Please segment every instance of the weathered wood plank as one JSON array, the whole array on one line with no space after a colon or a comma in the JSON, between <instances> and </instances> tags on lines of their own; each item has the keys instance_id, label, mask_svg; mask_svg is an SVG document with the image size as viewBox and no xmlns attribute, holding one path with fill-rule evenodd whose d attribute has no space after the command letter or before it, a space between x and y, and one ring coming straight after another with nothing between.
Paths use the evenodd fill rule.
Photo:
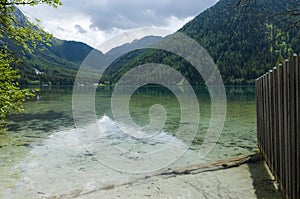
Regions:
<instances>
[{"instance_id":1,"label":"weathered wood plank","mask_svg":"<svg viewBox=\"0 0 300 199\"><path fill-rule=\"evenodd\" d=\"M296 111L297 109L296 116L296 140L296 148L297 146L296 153L296 175L296 194L299 199L300 197L300 58L298 55L296 62L296 72L295 70L296 78Z\"/></svg>"},{"instance_id":2,"label":"weathered wood plank","mask_svg":"<svg viewBox=\"0 0 300 199\"><path fill-rule=\"evenodd\" d=\"M277 86L278 82L277 73L277 69L275 66L273 69L273 82L272 86L273 96L273 113L273 151L272 149L273 157L273 165L275 172L274 172L276 180L278 180L279 176L278 169L279 171L278 161L279 163L278 155L279 157L278 142L278 91Z\"/></svg>"},{"instance_id":3,"label":"weathered wood plank","mask_svg":"<svg viewBox=\"0 0 300 199\"><path fill-rule=\"evenodd\" d=\"M290 134L289 138L290 144L290 176L291 174L290 183L290 189L291 193L290 198L296 198L296 191L295 187L296 183L296 156L296 147L295 142L296 134L295 129L296 131L296 100L295 79L296 75L295 72L296 62L296 58L294 55L291 59L290 70Z\"/></svg>"},{"instance_id":4,"label":"weathered wood plank","mask_svg":"<svg viewBox=\"0 0 300 199\"><path fill-rule=\"evenodd\" d=\"M266 140L265 138L266 146L265 152L266 154L266 160L268 165L270 165L270 141L269 143L270 137L270 107L269 103L270 99L269 85L270 79L270 73L267 73L266 76L266 98L267 114L266 112L267 116L266 115L267 120L266 127L267 125L266 134Z\"/></svg>"},{"instance_id":5,"label":"weathered wood plank","mask_svg":"<svg viewBox=\"0 0 300 199\"><path fill-rule=\"evenodd\" d=\"M286 114L287 119L286 128L286 138L285 136L286 144L286 158L287 156L286 165L287 178L286 181L286 189L287 197L288 199L291 193L291 168L290 164L291 160L291 156L290 150L291 152L290 141L290 124L291 116L290 118L291 112L291 107L290 86L290 62L287 60L285 60L286 64L286 85L287 99L286 103L287 103L286 109L287 115Z\"/></svg>"},{"instance_id":6,"label":"weathered wood plank","mask_svg":"<svg viewBox=\"0 0 300 199\"><path fill-rule=\"evenodd\" d=\"M259 79L260 78L256 79L255 85L256 101L256 118L257 132L260 132L258 133L257 134L257 138L259 144L261 140L260 137L261 133L260 124L260 101L259 103L261 95L260 94L260 83Z\"/></svg>"},{"instance_id":7,"label":"weathered wood plank","mask_svg":"<svg viewBox=\"0 0 300 199\"><path fill-rule=\"evenodd\" d=\"M268 158L267 151L267 144L268 136L267 138L268 126L268 108L267 104L268 100L268 91L267 93L268 87L267 89L268 82L268 78L266 73L264 76L264 101L265 107L264 120L265 118L264 125L264 150L265 156L263 157Z\"/></svg>"},{"instance_id":8,"label":"weathered wood plank","mask_svg":"<svg viewBox=\"0 0 300 199\"><path fill-rule=\"evenodd\" d=\"M273 72L271 69L269 72L269 153L269 157L270 161L269 166L273 174L275 172L274 169L274 153L273 155L274 149L273 137L274 127L274 117L273 100Z\"/></svg>"},{"instance_id":9,"label":"weathered wood plank","mask_svg":"<svg viewBox=\"0 0 300 199\"><path fill-rule=\"evenodd\" d=\"M283 122L284 120L283 115L284 117L283 110L283 68L281 63L278 67L278 71L277 75L278 85L277 84L278 90L278 138L279 146L278 144L279 157L279 161L278 159L279 165L279 172L278 170L280 188L282 189L283 187L283 178L284 174L283 170L284 164L284 152L283 154L284 148L284 142L283 135L284 137L283 130Z\"/></svg>"}]
</instances>

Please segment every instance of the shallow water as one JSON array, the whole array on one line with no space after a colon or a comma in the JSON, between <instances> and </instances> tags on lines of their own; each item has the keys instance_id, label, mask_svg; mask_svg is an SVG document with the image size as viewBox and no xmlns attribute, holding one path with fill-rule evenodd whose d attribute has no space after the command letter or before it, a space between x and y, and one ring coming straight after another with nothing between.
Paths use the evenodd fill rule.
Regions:
<instances>
[{"instance_id":1,"label":"shallow water","mask_svg":"<svg viewBox=\"0 0 300 199\"><path fill-rule=\"evenodd\" d=\"M7 126L9 135L20 141L19 146L7 146L0 148L1 169L0 178L0 197L5 198L41 198L76 193L83 193L111 184L119 184L131 179L157 172L156 168L166 169L172 167L179 167L197 163L202 163L248 153L256 151L255 92L254 87L227 87L227 112L225 124L220 138L211 153L204 159L198 159L198 151L207 131L211 115L210 111L211 105L209 95L205 87L198 87L194 88L198 98L200 113L200 124L194 140L191 146L176 137L176 131L180 125L180 109L179 102L173 94L165 88L148 86L137 90L130 100L130 113L134 121L141 126L147 125L150 121L149 114L149 108L154 104L159 104L163 106L167 114L165 126L160 130L151 134L149 139L136 139L130 135L131 125L124 131L114 119L111 109L111 87L101 87L96 90L95 105L98 121L94 125L87 122L85 126L75 129L72 111L72 87L46 87L41 89L37 99L25 104L26 112L18 115L10 115ZM187 150L184 156L180 158L180 154L183 150ZM96 128L101 129L102 137L98 134ZM170 144L172 151L164 148ZM135 170L139 174L132 174Z\"/></svg>"}]
</instances>

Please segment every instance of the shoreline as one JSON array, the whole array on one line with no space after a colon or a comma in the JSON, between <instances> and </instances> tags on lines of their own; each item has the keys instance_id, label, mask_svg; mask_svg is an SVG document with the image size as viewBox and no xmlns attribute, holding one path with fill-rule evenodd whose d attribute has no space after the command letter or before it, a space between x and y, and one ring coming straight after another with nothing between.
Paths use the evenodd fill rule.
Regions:
<instances>
[{"instance_id":1,"label":"shoreline","mask_svg":"<svg viewBox=\"0 0 300 199\"><path fill-rule=\"evenodd\" d=\"M139 178L120 184L107 184L101 187L96 188L87 192L82 192L82 190L75 190L68 194L64 194L59 196L51 196L48 198L81 198L79 199L98 198L216 198L214 197L223 198L283 198L282 193L276 189L275 181L268 169L261 155L257 154L249 154L216 161L206 164L200 164L174 169L169 169L156 174Z\"/></svg>"}]
</instances>

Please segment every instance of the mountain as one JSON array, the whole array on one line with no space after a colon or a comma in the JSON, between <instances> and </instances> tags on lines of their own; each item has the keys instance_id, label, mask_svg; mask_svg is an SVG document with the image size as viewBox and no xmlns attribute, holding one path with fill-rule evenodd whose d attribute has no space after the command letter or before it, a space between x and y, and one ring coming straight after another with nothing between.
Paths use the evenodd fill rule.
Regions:
<instances>
[{"instance_id":1,"label":"mountain","mask_svg":"<svg viewBox=\"0 0 300 199\"><path fill-rule=\"evenodd\" d=\"M142 47L153 45L157 43L163 39L162 37L158 36L146 36L146 37L139 39L137 39L129 43L127 43L123 45L116 47L107 52L106 55L109 56L114 57L114 58L124 54L125 53L131 51L135 49L144 48Z\"/></svg>"},{"instance_id":2,"label":"mountain","mask_svg":"<svg viewBox=\"0 0 300 199\"><path fill-rule=\"evenodd\" d=\"M253 84L256 78L275 66L276 62L284 57L288 57L293 53L300 53L300 30L296 28L285 31L284 17L276 17L265 20L272 13L279 13L290 8L290 1L274 0L270 1L264 0L257 0L250 3L246 10L243 8L235 8L236 0L220 0L219 2L196 17L181 28L179 32L183 33L194 39L207 50L217 65L224 81L226 85L233 84ZM156 50L148 50L143 52L141 51L131 53L119 59L119 63L112 64L113 70L108 71L105 75L107 81L113 84L126 72L131 68L144 63L160 63L169 65L178 70L188 79L191 84L202 84L204 83L200 75L195 71L191 65L181 58L167 52Z\"/></svg>"},{"instance_id":3,"label":"mountain","mask_svg":"<svg viewBox=\"0 0 300 199\"><path fill-rule=\"evenodd\" d=\"M19 46L11 40L4 38L1 42L9 48L17 57L22 58L21 62L17 63L14 67L18 69L20 72L21 77L19 81L23 85L40 84L45 84L72 85L76 76L78 68L79 68L81 63L84 59L93 49L93 48L81 42L69 41L60 40L56 38L51 39L49 42L50 46L43 43L38 43L38 49L34 51L34 53L30 54L22 52L22 46ZM16 19L21 26L25 26L27 18L24 15L17 7L14 14ZM98 53L99 55L103 55L99 50Z\"/></svg>"},{"instance_id":4,"label":"mountain","mask_svg":"<svg viewBox=\"0 0 300 199\"><path fill-rule=\"evenodd\" d=\"M61 39L53 38L48 45L41 43L39 49L34 51L34 53L25 55L20 63L19 63L13 67L19 69L21 77L19 82L23 85L40 84L69 85L73 85L76 76L80 66L89 53L93 50L98 60L104 61L106 63L117 58L124 53L146 45L150 45L159 41L162 39L161 37L150 36L134 41L112 49L106 54L94 49L90 46L81 42L60 40ZM15 52L20 56L22 56L21 48L7 39L4 41L11 51ZM16 9L15 15L17 20L22 24L25 25L27 19L20 10ZM93 73L93 70L101 68L103 63L93 63L85 62L89 68L89 73Z\"/></svg>"},{"instance_id":5,"label":"mountain","mask_svg":"<svg viewBox=\"0 0 300 199\"><path fill-rule=\"evenodd\" d=\"M59 40L55 38L50 41L51 46L44 45L40 50L36 50L33 54L26 55L22 62L15 66L20 70L21 76L20 81L22 85L38 84L40 83L44 84L67 85L72 85L76 76L76 75L81 63L93 48L85 44L79 42ZM103 54L100 51L99 54Z\"/></svg>"},{"instance_id":6,"label":"mountain","mask_svg":"<svg viewBox=\"0 0 300 199\"><path fill-rule=\"evenodd\" d=\"M81 63L86 57L93 49L92 47L86 44L81 42L72 41L68 41L60 40L55 38L53 39L52 40L52 44L49 49L48 47L49 52L50 52L59 57L68 61L82 64Z\"/></svg>"},{"instance_id":7,"label":"mountain","mask_svg":"<svg viewBox=\"0 0 300 199\"><path fill-rule=\"evenodd\" d=\"M100 81L100 83L102 83L107 84L109 81L109 84L114 84L115 80L116 80L120 77L118 75L124 74L119 70L123 70L125 64L139 55L143 54L145 50L142 50L143 49L156 44L163 40L163 38L159 36L147 36L143 38L135 40L131 42L112 49L105 54L106 58L111 61L108 62L111 63L104 72ZM118 77L117 79L115 76L116 74ZM136 49L140 49L140 50L136 50Z\"/></svg>"},{"instance_id":8,"label":"mountain","mask_svg":"<svg viewBox=\"0 0 300 199\"><path fill-rule=\"evenodd\" d=\"M75 78L80 66L84 60L89 54L93 49L93 53L96 53L97 59L101 61L95 65L95 63L90 63L89 67L90 73L101 68L102 61L106 63L117 58L125 52L131 51L131 49L139 48L146 45L150 45L157 42L162 39L161 37L150 36L137 40L112 49L108 53L104 54L81 42L58 40L60 39L54 38L52 39L49 46L44 45L43 51L37 51L31 55L27 55L25 61L17 66L21 72L21 84L26 85L40 82L45 84L68 85L73 85Z\"/></svg>"}]
</instances>

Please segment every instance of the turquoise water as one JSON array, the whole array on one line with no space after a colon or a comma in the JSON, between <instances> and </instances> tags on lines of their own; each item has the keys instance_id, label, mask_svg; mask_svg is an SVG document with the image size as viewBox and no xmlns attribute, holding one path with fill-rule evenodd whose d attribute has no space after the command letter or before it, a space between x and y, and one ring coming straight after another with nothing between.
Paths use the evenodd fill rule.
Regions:
<instances>
[{"instance_id":1,"label":"turquoise water","mask_svg":"<svg viewBox=\"0 0 300 199\"><path fill-rule=\"evenodd\" d=\"M8 133L15 144L6 146L0 148L1 169L0 178L1 195L9 197L16 194L21 197L27 196L37 198L46 196L59 195L77 189L87 191L104 183L111 182L115 183L128 180L132 175L121 173L104 164L113 160L101 158L100 154L109 157L113 151L108 150L111 145L121 149L121 153L113 154L118 157L128 159L128 166L124 162L123 168L130 167L130 161L143 159L143 154L161 149L171 140L178 148L187 146L185 142L176 138L176 131L180 125L180 107L177 99L167 88L156 86L146 86L138 89L130 99L130 114L135 122L142 127L150 123L149 108L156 103L163 106L167 114L165 125L153 138L142 142L127 135L118 128L118 124L114 119L111 109L111 87L98 87L95 97L95 107L99 126L106 134L110 142L109 146L98 138L90 129L88 122L85 129L75 130L72 109L72 87L42 87L36 99L25 104L26 112L10 116L7 123ZM198 152L208 129L211 113L211 104L208 92L205 87L194 87L198 99L200 112L200 122L198 130L192 145L188 146L187 154L165 168L178 167L198 163L202 163L257 151L256 140L255 101L255 87L241 87L233 86L226 88L227 100L227 110L226 119L222 133L216 145L209 155L204 160L198 158ZM86 135L77 132L89 132L88 136L92 136L91 143L83 143L81 137ZM162 153L160 159L153 159L153 168L157 162L164 161L170 152ZM136 151L137 156L130 156L129 152ZM139 168L144 168L141 164Z\"/></svg>"}]
</instances>

